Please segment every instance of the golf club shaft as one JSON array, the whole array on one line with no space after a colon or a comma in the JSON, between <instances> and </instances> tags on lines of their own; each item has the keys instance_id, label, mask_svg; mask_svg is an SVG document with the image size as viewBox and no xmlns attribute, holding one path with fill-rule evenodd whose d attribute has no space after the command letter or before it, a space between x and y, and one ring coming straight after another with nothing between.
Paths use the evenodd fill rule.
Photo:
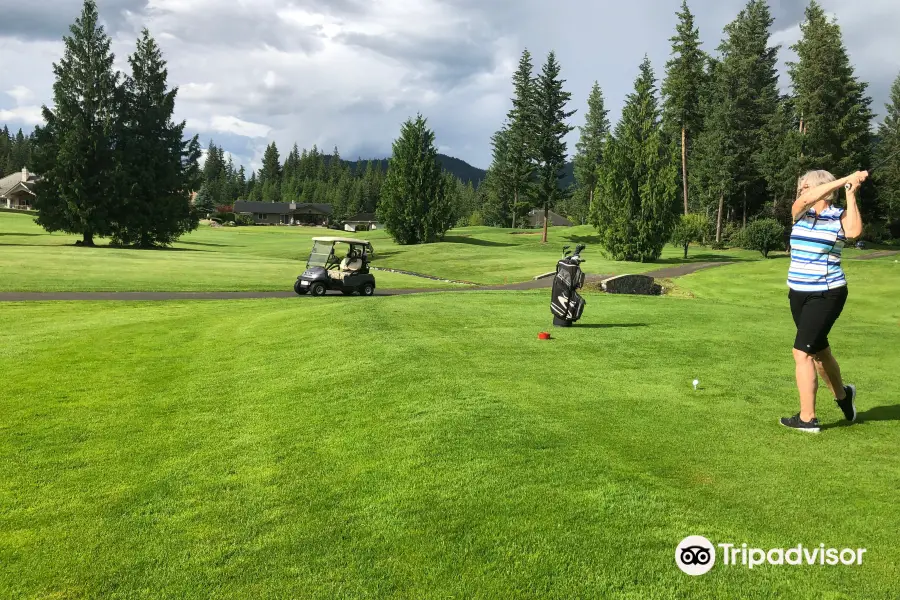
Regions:
<instances>
[{"instance_id":1,"label":"golf club shaft","mask_svg":"<svg viewBox=\"0 0 900 600\"><path fill-rule=\"evenodd\" d=\"M882 168L884 166L892 159L900 155L900 150L897 150L886 158L870 169L868 172L871 173L878 169ZM852 184L848 183L844 186L847 191L852 187Z\"/></svg>"}]
</instances>

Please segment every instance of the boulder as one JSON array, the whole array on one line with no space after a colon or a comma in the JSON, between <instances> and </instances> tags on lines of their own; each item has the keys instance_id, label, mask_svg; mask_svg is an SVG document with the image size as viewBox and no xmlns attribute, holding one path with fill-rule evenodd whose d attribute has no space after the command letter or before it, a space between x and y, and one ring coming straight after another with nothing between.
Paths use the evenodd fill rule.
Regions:
<instances>
[{"instance_id":1,"label":"boulder","mask_svg":"<svg viewBox=\"0 0 900 600\"><path fill-rule=\"evenodd\" d=\"M615 294L656 295L660 295L662 291L662 286L656 284L653 278L645 275L630 275L622 275L605 279L601 283L601 287L604 292Z\"/></svg>"}]
</instances>

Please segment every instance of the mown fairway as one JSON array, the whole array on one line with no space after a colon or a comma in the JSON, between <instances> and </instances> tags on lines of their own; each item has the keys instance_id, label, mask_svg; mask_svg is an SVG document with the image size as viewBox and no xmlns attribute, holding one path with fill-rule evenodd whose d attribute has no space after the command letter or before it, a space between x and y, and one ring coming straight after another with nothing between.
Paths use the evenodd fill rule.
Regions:
<instances>
[{"instance_id":1,"label":"mown fairway","mask_svg":"<svg viewBox=\"0 0 900 600\"><path fill-rule=\"evenodd\" d=\"M314 236L344 235L352 237L357 235L319 228L271 227L213 228L204 225L168 250L144 250L74 247L77 236L49 234L33 223L33 216L0 213L0 291L251 291L290 290L298 274L303 270ZM501 284L525 281L554 269L564 245L587 244L585 271L597 274L637 273L693 261L759 260L759 253L744 251L715 252L700 248L693 250L687 262L680 250L668 246L661 262L649 265L604 260L590 227L552 228L549 243L543 246L539 232L517 232L488 228L451 229L444 242L418 246L397 246L384 231L367 232L363 237L371 240L377 253L373 265L483 284ZM448 284L381 271L376 276L380 289L448 287Z\"/></svg>"},{"instance_id":2,"label":"mown fairway","mask_svg":"<svg viewBox=\"0 0 900 600\"><path fill-rule=\"evenodd\" d=\"M900 266L892 259L847 262L851 299L831 338L848 381L858 384L862 423L847 428L825 390L820 391L820 417L830 428L817 437L784 430L776 419L796 411L784 258L733 265L681 278L679 297L641 298L589 294L584 320L545 343L535 337L550 324L547 292L475 292L383 298L340 298L213 302L6 304L0 312L0 362L3 366L0 421L0 593L2 598L818 598L896 599L900 560L896 439L900 433ZM674 547L688 534L764 548L819 545L868 549L863 566L730 568L718 565L708 575L690 579L674 566Z\"/></svg>"}]
</instances>

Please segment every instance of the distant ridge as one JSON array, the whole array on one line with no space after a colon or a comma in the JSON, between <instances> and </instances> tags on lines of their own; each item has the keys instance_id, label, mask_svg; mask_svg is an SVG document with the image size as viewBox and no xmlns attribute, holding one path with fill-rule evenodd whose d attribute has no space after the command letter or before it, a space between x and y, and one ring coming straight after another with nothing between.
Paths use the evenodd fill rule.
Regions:
<instances>
[{"instance_id":1,"label":"distant ridge","mask_svg":"<svg viewBox=\"0 0 900 600\"><path fill-rule=\"evenodd\" d=\"M485 179L486 171L471 165L463 160L443 154L437 154L438 159L443 169L455 176L465 183L471 182L476 188ZM368 162L373 162L385 172L388 166L388 158L366 160L362 159L355 161L341 160L355 173L358 168L365 169ZM574 183L573 163L567 162L564 168L564 176L561 182L562 188ZM326 156L326 162L332 157Z\"/></svg>"}]
</instances>

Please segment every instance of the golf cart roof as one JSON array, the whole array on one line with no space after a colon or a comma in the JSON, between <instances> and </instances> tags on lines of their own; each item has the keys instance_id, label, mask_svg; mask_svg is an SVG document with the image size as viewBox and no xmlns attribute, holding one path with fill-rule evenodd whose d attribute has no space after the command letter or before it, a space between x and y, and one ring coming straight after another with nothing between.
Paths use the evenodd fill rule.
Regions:
<instances>
[{"instance_id":1,"label":"golf cart roof","mask_svg":"<svg viewBox=\"0 0 900 600\"><path fill-rule=\"evenodd\" d=\"M329 243L343 243L352 244L369 245L370 241L352 238L332 237L315 237L311 239L314 241Z\"/></svg>"}]
</instances>

